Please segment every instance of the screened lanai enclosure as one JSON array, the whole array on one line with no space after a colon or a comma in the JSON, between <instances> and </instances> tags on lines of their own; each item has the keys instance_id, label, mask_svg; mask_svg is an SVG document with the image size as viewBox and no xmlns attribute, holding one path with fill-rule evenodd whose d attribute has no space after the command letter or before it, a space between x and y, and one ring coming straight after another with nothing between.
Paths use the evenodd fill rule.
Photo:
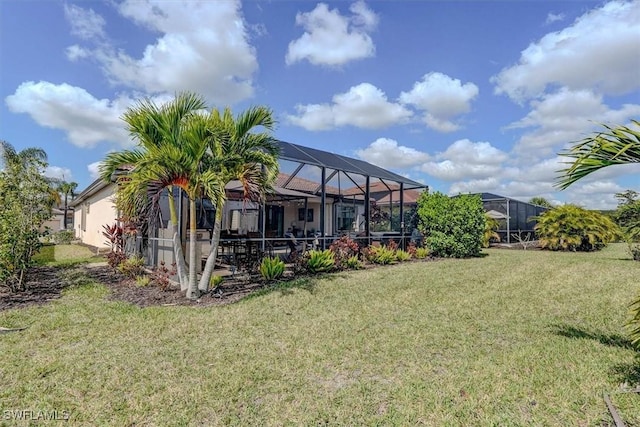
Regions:
<instances>
[{"instance_id":1,"label":"screened lanai enclosure","mask_svg":"<svg viewBox=\"0 0 640 427\"><path fill-rule=\"evenodd\" d=\"M497 231L500 236L500 241L504 243L517 243L519 239L527 239L534 240L535 236L535 232L534 228L537 223L535 217L543 213L548 208L490 193L482 193L480 194L485 212L491 217L498 221L499 227Z\"/></svg>"},{"instance_id":2,"label":"screened lanai enclosure","mask_svg":"<svg viewBox=\"0 0 640 427\"><path fill-rule=\"evenodd\" d=\"M411 234L413 225L407 214L415 205L418 195L428 187L422 184L364 161L329 152L277 140L280 149L280 172L273 190L263 203L243 200L240 182L230 182L226 188L227 201L222 214L222 231L218 259L227 264L237 264L254 262L265 255L286 254L311 248L325 248L341 236L347 235L364 245L377 241L384 243L392 238L402 246ZM161 260L169 264L173 262L173 253L167 228L168 218L168 203L165 199L161 204L161 217L158 228L150 232L147 256L150 265L157 265ZM213 205L208 199L197 202L198 250L203 258L209 254L215 212ZM180 209L182 241L188 242L188 202L175 191L174 196Z\"/></svg>"}]
</instances>

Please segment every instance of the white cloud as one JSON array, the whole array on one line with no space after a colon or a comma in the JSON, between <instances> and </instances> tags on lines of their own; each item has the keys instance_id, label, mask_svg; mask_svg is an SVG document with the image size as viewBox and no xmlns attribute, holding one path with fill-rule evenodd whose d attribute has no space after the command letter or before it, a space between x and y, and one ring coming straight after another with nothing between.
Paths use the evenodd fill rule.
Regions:
<instances>
[{"instance_id":1,"label":"white cloud","mask_svg":"<svg viewBox=\"0 0 640 427\"><path fill-rule=\"evenodd\" d=\"M547 87L566 86L572 90L592 89L605 94L624 94L639 88L638 69L640 69L640 55L634 54L640 51L640 2L611 1L600 8L595 9L578 18L572 25L560 31L547 34L538 41L530 45L523 51L518 64L504 69L491 79L496 85L496 93L500 94L505 93L512 99L519 102L542 95Z\"/></svg>"},{"instance_id":2,"label":"white cloud","mask_svg":"<svg viewBox=\"0 0 640 427\"><path fill-rule=\"evenodd\" d=\"M401 168L409 168L425 162L429 160L429 155L410 147L398 145L398 142L392 139L384 138L379 138L367 147L356 151L357 156L366 161L381 167L390 169Z\"/></svg>"},{"instance_id":3,"label":"white cloud","mask_svg":"<svg viewBox=\"0 0 640 427\"><path fill-rule=\"evenodd\" d=\"M502 165L508 158L508 154L494 147L488 142L473 142L467 139L463 139L455 142L443 152L436 155L437 162L430 162L424 163L421 167L422 171L440 179L448 181L454 181L468 179L473 179L480 180L499 175L503 166Z\"/></svg>"},{"instance_id":4,"label":"white cloud","mask_svg":"<svg viewBox=\"0 0 640 427\"><path fill-rule=\"evenodd\" d=\"M550 12L547 16L545 23L546 24L551 24L555 22L562 21L565 19L565 15L561 13L557 14L553 13Z\"/></svg>"},{"instance_id":5,"label":"white cloud","mask_svg":"<svg viewBox=\"0 0 640 427\"><path fill-rule=\"evenodd\" d=\"M287 115L287 120L291 123L309 130L326 130L348 125L370 129L380 129L396 124L405 123L412 117L412 112L400 105L388 101L386 95L378 88L368 83L364 83L350 88L349 92L333 95L332 104L296 105L297 115Z\"/></svg>"},{"instance_id":6,"label":"white cloud","mask_svg":"<svg viewBox=\"0 0 640 427\"><path fill-rule=\"evenodd\" d=\"M433 72L425 75L421 81L415 83L411 91L401 93L399 99L404 104L410 104L425 112L424 122L433 129L442 132L450 132L459 129L459 125L450 120L461 114L469 112L471 108L471 101L477 97L479 90L475 84L471 83L462 84L460 80L452 78L442 73Z\"/></svg>"},{"instance_id":7,"label":"white cloud","mask_svg":"<svg viewBox=\"0 0 640 427\"><path fill-rule=\"evenodd\" d=\"M300 38L292 41L289 45L285 60L289 65L299 61L306 60L315 65L341 66L351 61L375 56L375 47L369 33L376 28L378 21L377 15L367 7L363 1L359 1L351 5L350 10L353 14L349 17L342 16L337 9L330 10L326 4L320 2L312 12L296 14L296 24L304 28L305 32Z\"/></svg>"},{"instance_id":8,"label":"white cloud","mask_svg":"<svg viewBox=\"0 0 640 427\"><path fill-rule=\"evenodd\" d=\"M562 88L556 93L543 96L540 100L533 100L531 104L532 110L522 119L509 125L510 129L523 129L532 128L532 130L524 133L516 144L515 151L524 155L545 156L582 138L599 126L599 123L625 123L631 118L640 116L640 104L626 104L617 110L611 109L603 103L603 97L588 90L572 91L566 88Z\"/></svg>"},{"instance_id":9,"label":"white cloud","mask_svg":"<svg viewBox=\"0 0 640 427\"><path fill-rule=\"evenodd\" d=\"M62 180L69 182L73 181L72 180L72 171L68 168L61 167L57 166L47 166L43 174L47 177Z\"/></svg>"},{"instance_id":10,"label":"white cloud","mask_svg":"<svg viewBox=\"0 0 640 427\"><path fill-rule=\"evenodd\" d=\"M83 48L78 45L73 45L66 48L65 53L67 57L70 61L74 62L80 59L89 57L92 54L88 50Z\"/></svg>"},{"instance_id":11,"label":"white cloud","mask_svg":"<svg viewBox=\"0 0 640 427\"><path fill-rule=\"evenodd\" d=\"M119 98L113 101L95 98L84 89L66 84L57 85L47 82L34 82L30 81L21 84L12 95L7 96L6 103L10 111L17 113L28 113L39 125L65 131L70 142L79 147L91 147L102 141L116 142L124 146L130 144L129 138L120 117L126 108L132 101L127 98Z\"/></svg>"},{"instance_id":12,"label":"white cloud","mask_svg":"<svg viewBox=\"0 0 640 427\"><path fill-rule=\"evenodd\" d=\"M84 9L78 6L65 4L64 9L65 17L71 26L71 33L76 36L82 39L89 40L93 39L97 40L104 39L105 35L104 28L106 23L103 17L98 14L91 9Z\"/></svg>"},{"instance_id":13,"label":"white cloud","mask_svg":"<svg viewBox=\"0 0 640 427\"><path fill-rule=\"evenodd\" d=\"M153 44L148 44L140 57L136 58L106 42L97 42L93 48L73 46L67 49L67 56L74 61L89 51L102 67L104 73L111 82L151 94L172 93L180 91L192 91L203 94L207 99L217 104L232 104L251 97L254 91L252 78L258 67L255 50L248 42L249 35L241 11L241 3L237 0L221 0L213 2L176 2L127 0L117 5L119 12L125 17L160 35Z\"/></svg>"},{"instance_id":14,"label":"white cloud","mask_svg":"<svg viewBox=\"0 0 640 427\"><path fill-rule=\"evenodd\" d=\"M99 178L100 174L99 168L102 162L101 161L97 161L87 165L87 169L91 178L95 180Z\"/></svg>"}]
</instances>

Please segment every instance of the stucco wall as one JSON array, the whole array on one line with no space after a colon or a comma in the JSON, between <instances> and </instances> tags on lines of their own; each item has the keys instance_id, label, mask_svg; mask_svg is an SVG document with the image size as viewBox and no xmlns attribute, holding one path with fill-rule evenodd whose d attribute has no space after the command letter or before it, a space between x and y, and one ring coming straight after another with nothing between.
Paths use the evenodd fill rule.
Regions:
<instances>
[{"instance_id":1,"label":"stucco wall","mask_svg":"<svg viewBox=\"0 0 640 427\"><path fill-rule=\"evenodd\" d=\"M103 225L112 224L116 221L117 213L115 206L112 200L114 194L115 186L108 185L76 206L74 214L75 234L83 243L98 247L108 247L105 237L102 235L103 229ZM83 211L87 213L83 224Z\"/></svg>"}]
</instances>

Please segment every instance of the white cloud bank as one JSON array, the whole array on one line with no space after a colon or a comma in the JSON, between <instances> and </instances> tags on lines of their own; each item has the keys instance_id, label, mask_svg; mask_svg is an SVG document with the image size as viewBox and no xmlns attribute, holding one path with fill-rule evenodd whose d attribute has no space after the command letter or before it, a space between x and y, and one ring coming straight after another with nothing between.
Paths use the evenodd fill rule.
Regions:
<instances>
[{"instance_id":1,"label":"white cloud bank","mask_svg":"<svg viewBox=\"0 0 640 427\"><path fill-rule=\"evenodd\" d=\"M543 95L545 90L550 87L565 86L571 90L592 89L600 93L614 95L627 93L640 87L638 72L640 67L640 20L640 2L612 1L579 17L573 24L560 31L549 33L523 50L518 64L504 69L492 79L497 94L505 94L515 101L520 102Z\"/></svg>"},{"instance_id":2,"label":"white cloud bank","mask_svg":"<svg viewBox=\"0 0 640 427\"><path fill-rule=\"evenodd\" d=\"M107 141L125 145L129 144L129 138L120 117L126 108L132 101L125 97L112 100L95 98L84 89L66 84L57 85L47 82L34 82L30 81L21 84L14 93L6 98L6 103L10 111L17 113L27 113L40 125L50 128L62 130L66 132L70 142L79 147L91 147L100 142Z\"/></svg>"},{"instance_id":3,"label":"white cloud bank","mask_svg":"<svg viewBox=\"0 0 640 427\"><path fill-rule=\"evenodd\" d=\"M477 97L479 90L475 84L471 83L462 84L460 80L452 78L442 73L433 72L425 75L421 81L415 83L411 91L401 93L399 99L401 103L412 105L425 112L424 121L428 127L441 132L451 132L457 130L461 127L450 119L471 110L471 101Z\"/></svg>"},{"instance_id":4,"label":"white cloud bank","mask_svg":"<svg viewBox=\"0 0 640 427\"><path fill-rule=\"evenodd\" d=\"M362 1L358 1L350 6L351 16L344 16L336 9L330 9L325 3L320 3L310 12L298 13L296 17L296 25L304 27L305 32L300 38L293 41L289 44L285 59L288 65L305 60L315 65L340 66L352 61L375 56L375 47L369 33L376 29L379 17Z\"/></svg>"},{"instance_id":5,"label":"white cloud bank","mask_svg":"<svg viewBox=\"0 0 640 427\"><path fill-rule=\"evenodd\" d=\"M429 73L420 81L415 83L411 91L401 93L397 102L390 101L384 91L369 83L364 83L351 87L347 92L334 95L331 103L299 105L295 106L297 114L285 116L288 122L312 131L329 130L348 125L368 129L380 129L410 123L414 117L414 112L408 106L413 106L424 113L423 122L430 128L440 132L451 132L459 129L460 125L451 119L470 111L471 103L478 93L478 87L472 83L464 83L441 73Z\"/></svg>"},{"instance_id":6,"label":"white cloud bank","mask_svg":"<svg viewBox=\"0 0 640 427\"><path fill-rule=\"evenodd\" d=\"M379 138L367 147L356 151L357 156L362 159L373 164L381 167L390 169L405 168L409 168L428 161L430 157L429 155L413 148L399 145L396 140L385 138Z\"/></svg>"},{"instance_id":7,"label":"white cloud bank","mask_svg":"<svg viewBox=\"0 0 640 427\"><path fill-rule=\"evenodd\" d=\"M348 92L334 95L331 104L320 104L296 105L297 115L286 115L287 120L293 124L312 131L333 129L337 127L349 125L361 128L372 129L381 129L395 124L406 123L413 113L399 104L389 102L385 93L376 87L368 83L363 83L350 88Z\"/></svg>"}]
</instances>

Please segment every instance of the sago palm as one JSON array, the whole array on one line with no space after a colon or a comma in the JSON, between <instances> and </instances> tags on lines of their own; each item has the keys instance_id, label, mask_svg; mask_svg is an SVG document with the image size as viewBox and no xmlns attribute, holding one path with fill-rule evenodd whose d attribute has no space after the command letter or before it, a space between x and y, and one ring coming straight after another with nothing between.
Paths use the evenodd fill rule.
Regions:
<instances>
[{"instance_id":1,"label":"sago palm","mask_svg":"<svg viewBox=\"0 0 640 427\"><path fill-rule=\"evenodd\" d=\"M262 201L265 195L272 189L279 170L278 160L279 150L270 133L273 129L275 124L272 111L262 105L248 109L234 117L230 109L226 108L221 114L217 109L212 110L207 120L210 137L210 155L207 159L207 169L218 176L224 185L236 179L240 182L245 200ZM199 290L207 290L215 264L221 229L222 212L225 200L224 191L220 196L212 200L216 208L216 215L211 244L211 250L206 262L199 285ZM263 132L253 133L254 128L263 127Z\"/></svg>"},{"instance_id":2,"label":"sago palm","mask_svg":"<svg viewBox=\"0 0 640 427\"><path fill-rule=\"evenodd\" d=\"M122 117L130 134L137 144L135 149L108 154L102 163L100 169L102 179L110 181L117 170L124 168L130 170L130 173L119 178L119 188L116 197L125 214L132 216L148 211L149 202L157 202L162 192L166 189L168 194L172 239L178 274L182 290L187 290L188 279L179 230L179 223L173 193L173 186L178 186L193 169L193 165L184 166L184 162L176 164L154 177L148 173L144 175L149 181L141 185L138 177L138 182L143 188L130 187L127 191L123 191L127 186L132 174L136 174L149 165L151 153L157 158L159 149L168 150L172 147L179 151L185 142L185 135L188 121L206 107L203 98L193 93L179 93L172 101L160 106L147 99L141 101L135 106L128 109ZM187 168L179 171L179 166Z\"/></svg>"}]
</instances>

